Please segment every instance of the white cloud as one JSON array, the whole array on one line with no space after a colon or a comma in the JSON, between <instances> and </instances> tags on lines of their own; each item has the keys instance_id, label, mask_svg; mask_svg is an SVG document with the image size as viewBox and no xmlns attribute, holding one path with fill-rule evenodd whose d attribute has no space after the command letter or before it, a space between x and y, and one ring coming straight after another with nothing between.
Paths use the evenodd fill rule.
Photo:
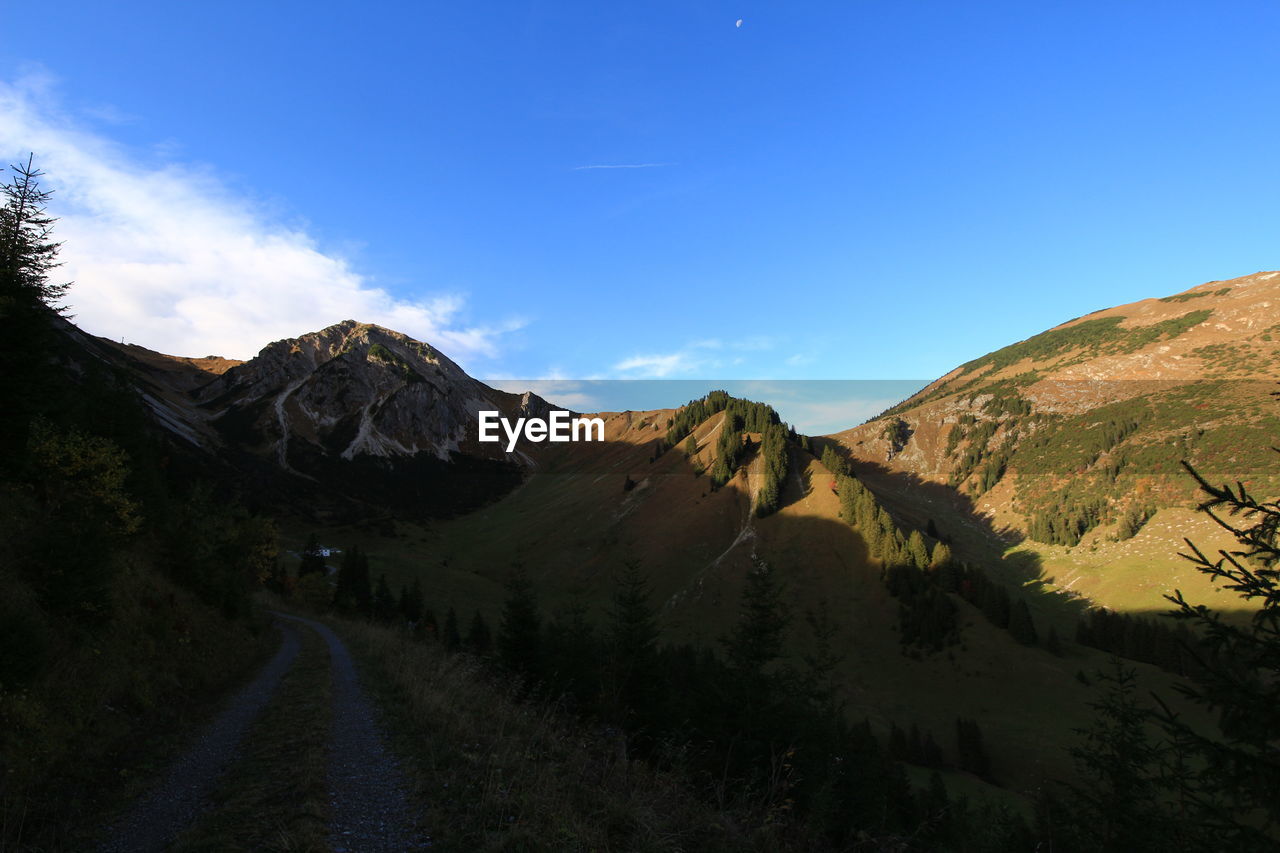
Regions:
<instances>
[{"instance_id":1,"label":"white cloud","mask_svg":"<svg viewBox=\"0 0 1280 853\"><path fill-rule=\"evenodd\" d=\"M762 353L775 347L775 338L763 335L746 335L726 340L715 338L697 339L690 341L674 352L636 355L615 364L612 370L623 378L668 378L678 375L688 376L696 372L708 375L720 370L739 367L748 363L748 358L733 353Z\"/></svg>"},{"instance_id":2,"label":"white cloud","mask_svg":"<svg viewBox=\"0 0 1280 853\"><path fill-rule=\"evenodd\" d=\"M664 378L676 373L689 373L693 365L686 354L679 352L661 355L645 355L631 357L615 365L614 370L633 376L639 376L647 378Z\"/></svg>"},{"instance_id":3,"label":"white cloud","mask_svg":"<svg viewBox=\"0 0 1280 853\"><path fill-rule=\"evenodd\" d=\"M55 233L63 242L61 275L76 282L68 300L77 323L90 332L174 354L249 357L269 342L316 330L347 318L376 323L430 342L455 359L496 355L500 335L522 325L519 320L496 326L468 326L462 319L463 300L454 294L416 300L402 299L374 286L342 257L322 250L304 230L282 224L249 199L235 196L211 169L187 165L149 165L59 111L48 76L29 75L15 84L0 83L0 154L10 163L35 151L38 166L48 174L42 185L56 190L50 212L60 218Z\"/></svg>"}]
</instances>

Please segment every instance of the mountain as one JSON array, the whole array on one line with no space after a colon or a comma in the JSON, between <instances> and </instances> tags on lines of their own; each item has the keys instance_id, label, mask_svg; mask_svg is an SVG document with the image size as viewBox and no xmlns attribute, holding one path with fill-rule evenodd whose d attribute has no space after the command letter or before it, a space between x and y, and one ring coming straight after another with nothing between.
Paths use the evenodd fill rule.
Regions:
<instances>
[{"instance_id":1,"label":"mountain","mask_svg":"<svg viewBox=\"0 0 1280 853\"><path fill-rule=\"evenodd\" d=\"M268 346L250 361L172 357L87 336L65 323L82 363L106 362L135 390L167 441L148 464L174 484L149 501L158 539L156 566L226 608L225 585L244 591L261 582L324 610L335 598L324 571L300 578L289 552L316 534L319 547L363 551L388 620L394 618L393 590L421 589L424 610L499 626L519 567L544 618L546 673L558 679L609 622L628 566L635 567L673 666L711 659L738 625L752 580L766 574L778 584L781 669L825 659L834 702L907 765L916 785L937 768L949 786L1026 808L1029 792L1074 772L1066 747L1094 717L1087 673L1103 668L1112 650L1137 661L1139 686L1168 697L1184 669L1175 633L1152 620L1119 621L1094 606L1152 611L1175 585L1207 599L1178 576L1175 536L1191 535L1209 549L1220 541L1195 522L1178 458L1189 458L1212 475L1246 473L1260 483L1275 473L1254 459L1276 420L1270 399L1277 275L1261 274L1083 317L961 366L875 420L835 435L810 439L787 433L771 408L716 392L677 409L602 413L604 441L530 446L514 454L476 440L476 412L494 408L508 417L546 413L546 400L489 389L429 345L384 328L350 321ZM216 518L222 495L237 493L275 524L238 512ZM208 479L233 488L183 498L189 479ZM972 721L981 720L982 762L972 761ZM899 743L910 741L934 744L933 759ZM683 686L672 696L704 700ZM33 504L31 527L44 516Z\"/></svg>"},{"instance_id":2,"label":"mountain","mask_svg":"<svg viewBox=\"0 0 1280 853\"><path fill-rule=\"evenodd\" d=\"M1278 424L1270 393L1280 335L1280 275L1263 273L1088 315L961 366L870 423L830 436L789 443L779 511L762 518L755 512L766 466L759 433L751 433L726 485L715 489L709 477L729 415L721 410L690 423L696 453L687 454L685 433L667 438L667 430L693 408L605 413L605 443L547 447L520 487L478 511L423 528L401 525L390 539L347 528L330 535L361 543L395 583L419 578L430 601L498 616L508 572L517 564L531 575L546 612L606 614L623 563L636 563L651 583L665 635L715 649L733 622L748 573L762 561L783 580L797 648L814 643L805 614L833 618L843 699L880 732L905 719L942 736L959 716L982 719L1005 782L1033 786L1049 766L1061 771L1065 733L1087 721L1089 693L1074 676L1103 658L1083 645L1062 658L1015 637L1008 609L1024 607L1041 645L1051 633L1070 643L1089 607L1100 604L1143 613L1166 609L1162 596L1181 586L1195 600L1237 608L1238 598L1220 595L1177 557L1185 535L1210 548L1229 543L1192 509L1193 484L1177 462L1186 457L1214 477L1248 476L1258 486L1280 473L1265 451ZM934 553L940 543L973 572L938 598L916 596L893 568L913 548ZM954 620L955 633L936 650L918 640L927 601ZM1089 508L1074 544L1037 542L1045 520L1073 519L1079 506ZM859 499L879 521L870 528L850 515ZM839 473L848 464L858 485ZM1150 671L1153 686L1167 676Z\"/></svg>"},{"instance_id":3,"label":"mountain","mask_svg":"<svg viewBox=\"0 0 1280 853\"><path fill-rule=\"evenodd\" d=\"M1090 603L1154 609L1178 581L1175 534L1217 542L1187 508L1191 490L1176 465L1181 453L1212 470L1249 473L1275 414L1252 366L1273 353L1277 276L1266 273L1089 315L961 366L876 420L830 437L787 440L777 511L761 517L758 502L770 469L761 434L705 401L680 409L604 413L604 442L548 445L514 456L475 441L475 411L493 408L512 416L546 411L546 401L488 389L430 346L389 330L350 321L271 345L245 364L173 359L96 341L128 365L158 421L204 458L228 466L281 522L284 541L300 543L320 525L326 545L359 545L394 588L417 581L436 610L480 611L496 624L512 566L525 568L547 613L607 614L622 565L637 564L652 588L664 637L714 649L734 622L748 574L763 563L783 581L795 653L816 648L808 617L831 620L842 700L881 733L906 720L946 741L957 717L982 718L1003 784L1033 786L1048 768L1064 772L1062 738L1089 719L1089 691L1075 677L1080 668L1100 664L1103 654L1078 645L1066 657L1048 653L1042 644L1052 633L1069 643ZM912 577L946 544L963 579L924 595ZM1036 543L1037 520L1069 518L1081 505L1093 508L1074 544ZM1130 540L1107 542L1135 506L1146 525ZM710 474L724 447L737 448L726 483L716 487ZM1018 609L1041 644L1016 635L1009 608ZM400 509L398 520L367 525L389 506ZM1170 676L1148 668L1145 684L1164 685Z\"/></svg>"},{"instance_id":4,"label":"mountain","mask_svg":"<svg viewBox=\"0 0 1280 853\"><path fill-rule=\"evenodd\" d=\"M1280 372L1280 272L1263 272L1228 281L1209 282L1180 293L1095 312L963 364L877 418L831 437L867 483L910 515L943 519L980 518L1000 536L986 546L999 550L1018 543L1043 562L1058 586L1114 606L1160 607L1162 595L1197 579L1175 555L1188 532L1214 538L1210 523L1195 514L1195 485L1179 463L1185 459L1214 483L1240 480L1263 495L1280 490L1280 456L1269 450L1280 427L1280 410L1272 398Z\"/></svg>"},{"instance_id":5,"label":"mountain","mask_svg":"<svg viewBox=\"0 0 1280 853\"><path fill-rule=\"evenodd\" d=\"M535 394L516 395L493 389L467 375L458 365L429 345L376 325L345 321L314 333L271 343L246 363L212 357L193 359L168 356L99 339L95 343L132 372L140 392L159 423L189 447L271 490L274 501L285 497L299 508L357 511L362 504L438 515L462 511L484 503L514 486L534 460L522 453L506 454L499 445L476 441L478 411L497 410L507 417L545 415L550 405Z\"/></svg>"}]
</instances>

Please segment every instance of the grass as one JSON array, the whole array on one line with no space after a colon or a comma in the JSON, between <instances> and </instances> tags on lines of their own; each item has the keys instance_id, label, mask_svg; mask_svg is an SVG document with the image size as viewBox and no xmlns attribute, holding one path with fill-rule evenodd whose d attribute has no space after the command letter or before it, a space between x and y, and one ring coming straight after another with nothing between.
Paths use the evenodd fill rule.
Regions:
<instances>
[{"instance_id":1,"label":"grass","mask_svg":"<svg viewBox=\"0 0 1280 853\"><path fill-rule=\"evenodd\" d=\"M1131 329L1121 328L1124 316L1113 316L1082 321L1069 326L1046 331L1018 343L1013 344L962 365L962 373L970 373L987 366L994 373L1025 360L1040 363L1073 353L1072 362L1093 356L1134 352L1150 343L1175 338L1190 328L1203 322L1211 316L1213 310L1203 309L1178 317Z\"/></svg>"},{"instance_id":2,"label":"grass","mask_svg":"<svg viewBox=\"0 0 1280 853\"><path fill-rule=\"evenodd\" d=\"M971 613L970 651L953 663L944 656L917 661L903 657L893 626L897 612L856 534L838 516L838 501L826 486L831 476L814 461L799 461L781 512L752 522L757 534L746 545L730 550L745 518L745 504L728 489L701 498L705 485L689 473L665 475L665 467L685 464L671 453L656 464L651 486L625 494L617 484L585 475L539 474L507 498L472 515L424 528L396 525L405 535L381 538L366 530L359 541L369 554L374 577L385 570L394 587L420 573L428 604L440 618L453 603L464 627L474 607L480 607L495 631L504 591L500 582L512 559L521 557L534 577L544 616L577 595L598 625L613 592L615 573L632 542L653 585L665 642L686 641L715 650L736 616L742 580L753 549L767 559L787 584L796 654L803 652L809 636L804 613L825 609L840 626L841 673L852 719L867 717L878 734L885 735L891 722L915 722L934 733L950 755L956 714L992 720L986 733L1009 779L1028 788L1065 761L1056 744L1085 719L1087 694L1073 678L1077 666L1018 645ZM340 545L361 532L348 529L335 536L321 532L321 541ZM618 464L618 482L625 471L644 463ZM631 501L637 505L629 515L616 511ZM957 522L942 527L959 533L968 529ZM1058 630L1065 640L1074 635L1074 626Z\"/></svg>"},{"instance_id":3,"label":"grass","mask_svg":"<svg viewBox=\"0 0 1280 853\"><path fill-rule=\"evenodd\" d=\"M4 775L0 782L0 849L37 850L85 849L86 842L115 812L148 788L217 708L220 699L250 676L275 647L275 635L245 623L228 622L153 570L150 556L136 551L119 557L125 563L114 587L115 615L105 627L60 633L48 669L24 689L0 691L0 753L4 758Z\"/></svg>"},{"instance_id":4,"label":"grass","mask_svg":"<svg viewBox=\"0 0 1280 853\"><path fill-rule=\"evenodd\" d=\"M787 834L744 809L714 806L701 798L677 773L660 771L628 756L625 736L613 730L583 725L549 701L520 701L516 684L490 673L481 660L466 654L448 656L437 646L418 643L401 631L359 623L336 622L386 713L397 750L406 755L419 802L426 808L425 821L440 849L474 851L525 850L769 850L808 849L810 838Z\"/></svg>"},{"instance_id":5,"label":"grass","mask_svg":"<svg viewBox=\"0 0 1280 853\"><path fill-rule=\"evenodd\" d=\"M1051 624L1068 650L1063 658L1015 643L963 603L964 648L918 660L903 656L895 629L897 606L888 596L857 535L838 516L838 502L826 486L831 477L815 460L797 460L779 514L752 521L754 535L733 549L745 516L743 498L736 486L704 495L705 481L694 478L681 454L669 453L649 464L644 445L628 451L618 442L607 461L586 473L539 472L512 494L472 515L425 525L398 523L395 537L350 528L320 535L326 545L358 541L370 554L374 577L385 570L394 588L418 575L438 619L452 603L464 625L478 606L496 631L504 574L514 560L522 560L535 581L544 616L577 595L598 625L614 587L615 569L628 554L636 555L653 585L665 642L686 641L714 649L734 618L749 553L757 550L786 581L797 653L804 651L806 611L824 608L841 627L836 641L845 658L840 671L851 719L868 718L877 735L913 721L932 733L951 758L956 715L980 719L1002 783L1018 797L1050 778L1070 776L1072 769L1065 750L1074 729L1089 722L1091 692L1074 679L1077 670L1100 668L1106 656L1072 644L1079 603L1059 592L1071 579L1059 557L1068 551L1047 546L1004 557L1009 544L970 524L948 501L927 502L925 493L884 483L893 512L921 527L931 517L964 553L983 560L1008 585L1029 584L1025 591L1042 640ZM1139 554L1177 566L1176 539L1151 539L1163 521L1107 555ZM1159 604L1158 591L1138 589L1139 572L1126 570L1123 581L1096 590L1151 609ZM1070 567L1086 576L1073 590L1104 574L1078 547ZM413 672L446 665L426 660L385 678L414 691ZM441 713L426 699L410 699L432 723ZM645 488L623 493L622 475L650 481ZM1167 695L1168 678L1142 670ZM309 530L299 527L291 532L300 544ZM440 671L438 678L461 678L460 674ZM706 429L702 443L715 439Z\"/></svg>"},{"instance_id":6,"label":"grass","mask_svg":"<svg viewBox=\"0 0 1280 853\"><path fill-rule=\"evenodd\" d=\"M214 795L214 806L175 842L173 849L179 853L201 853L214 850L247 850L298 853L328 850L326 804L327 795L326 770L331 718L331 682L329 654L323 642L312 630L298 626L302 651L242 745L242 757L230 767Z\"/></svg>"}]
</instances>

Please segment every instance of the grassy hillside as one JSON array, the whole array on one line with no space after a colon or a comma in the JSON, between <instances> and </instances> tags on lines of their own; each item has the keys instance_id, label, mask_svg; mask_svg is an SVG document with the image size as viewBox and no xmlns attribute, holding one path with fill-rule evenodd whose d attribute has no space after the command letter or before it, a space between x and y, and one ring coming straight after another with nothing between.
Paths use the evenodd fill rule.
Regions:
<instances>
[{"instance_id":1,"label":"grassy hillside","mask_svg":"<svg viewBox=\"0 0 1280 853\"><path fill-rule=\"evenodd\" d=\"M360 547L369 553L374 578L385 572L393 591L418 580L438 621L453 607L464 630L475 611L497 626L509 573L519 564L533 580L543 612L549 617L582 608L588 621L604 622L625 563L637 564L651 585L664 639L716 650L732 626L753 559L764 559L783 582L792 620L789 644L794 661L813 651L817 642L806 617L826 616L836 628L830 643L839 652L838 689L852 719L865 718L885 737L895 725L931 731L954 761L956 717L981 719L1001 785L1029 794L1048 777L1063 778L1074 771L1063 747L1089 718L1090 691L1076 675L1103 666L1105 654L1073 643L1081 602L1049 591L1039 582L1042 564L991 546L999 538L979 518L922 510L919 499L901 501L891 488L883 500L902 530L925 529L930 519L966 558L984 562L995 580L1028 605L1041 639L1053 630L1063 642L1062 654L1019 643L961 597L952 595L960 641L938 653L915 652L903 645L901 604L882 580L884 561L870 553L867 540L841 513L840 499L830 486L836 475L811 453L793 445L779 512L761 519L751 509L761 462L758 453L748 455L723 489L713 490L706 473L724 418L714 413L692 431L699 451L690 458L679 445L654 459L654 426L673 416L663 411L608 415L605 444L541 457L539 470L509 496L472 515L427 525L395 523L392 536L371 528L322 530L323 545ZM1171 676L1140 665L1144 684L1167 692ZM311 529L301 522L285 529L293 548L298 547Z\"/></svg>"},{"instance_id":2,"label":"grassy hillside","mask_svg":"<svg viewBox=\"0 0 1280 853\"><path fill-rule=\"evenodd\" d=\"M1213 282L1177 295L1096 312L964 364L872 422L831 437L853 458L855 468L889 500L909 505L917 494L938 493L935 510L953 526L980 517L999 535L980 547L993 552L1017 545L1024 559L1038 560L1057 589L1083 595L1100 604L1127 609L1157 610L1178 584L1189 583L1196 596L1216 601L1221 593L1184 570L1177 554L1182 536L1190 533L1217 542L1222 534L1188 513L1197 503L1194 484L1179 464L1185 459L1212 482L1240 480L1260 494L1280 493L1280 456L1270 449L1280 425L1280 410L1272 397L1279 370L1280 281L1275 273L1262 273L1229 282ZM1193 526L1166 538L1173 519Z\"/></svg>"}]
</instances>

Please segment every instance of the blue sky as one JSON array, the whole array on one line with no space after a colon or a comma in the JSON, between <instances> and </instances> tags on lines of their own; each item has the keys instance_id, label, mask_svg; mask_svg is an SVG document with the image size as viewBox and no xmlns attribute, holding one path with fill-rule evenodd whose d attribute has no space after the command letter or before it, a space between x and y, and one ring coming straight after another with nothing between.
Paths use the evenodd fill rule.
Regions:
<instances>
[{"instance_id":1,"label":"blue sky","mask_svg":"<svg viewBox=\"0 0 1280 853\"><path fill-rule=\"evenodd\" d=\"M1280 13L1277 3L993 3L893 2L405 3L48 3L26 37L0 41L0 150L9 160L34 149L56 189L76 315L91 331L182 354L250 355L265 342L358 315L431 340L476 376L528 378L928 379L983 353L1095 309L1279 266L1274 197L1280 186L1280 74L1273 63Z\"/></svg>"}]
</instances>

